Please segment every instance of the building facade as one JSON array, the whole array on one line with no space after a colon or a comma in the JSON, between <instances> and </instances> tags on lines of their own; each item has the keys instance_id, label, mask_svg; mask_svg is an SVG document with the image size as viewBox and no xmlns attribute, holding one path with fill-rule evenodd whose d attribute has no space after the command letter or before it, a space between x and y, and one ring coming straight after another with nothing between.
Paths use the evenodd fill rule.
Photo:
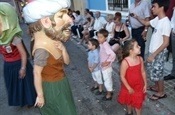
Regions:
<instances>
[{"instance_id":1,"label":"building facade","mask_svg":"<svg viewBox=\"0 0 175 115\"><path fill-rule=\"evenodd\" d=\"M108 14L115 14L115 12L121 12L121 13L123 17L123 19L126 19L129 13L128 10L130 6L135 0L73 0L74 10L80 10L82 14L84 13L84 9L87 8L94 12L99 11L102 13L102 16L106 16ZM151 0L144 0L150 2L151 4Z\"/></svg>"},{"instance_id":2,"label":"building facade","mask_svg":"<svg viewBox=\"0 0 175 115\"><path fill-rule=\"evenodd\" d=\"M117 13L117 11L122 13L123 18L125 19L128 14L128 9L130 5L134 0L72 0L74 1L74 9L76 10L80 10L83 14L83 10L86 8L87 8L94 12L99 11L101 12L102 16L106 16L108 14L115 14L116 11ZM80 1L84 3L79 4L76 4L77 1L80 3ZM80 5L82 6L79 6Z\"/></svg>"}]
</instances>

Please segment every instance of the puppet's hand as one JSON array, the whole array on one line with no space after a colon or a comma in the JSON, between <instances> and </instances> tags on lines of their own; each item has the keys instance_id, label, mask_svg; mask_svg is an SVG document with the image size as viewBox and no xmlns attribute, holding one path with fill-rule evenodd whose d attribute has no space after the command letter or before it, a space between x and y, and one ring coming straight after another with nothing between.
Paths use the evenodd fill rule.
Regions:
<instances>
[{"instance_id":1,"label":"puppet's hand","mask_svg":"<svg viewBox=\"0 0 175 115\"><path fill-rule=\"evenodd\" d=\"M65 64L69 64L70 63L69 56L65 47L61 41L56 41L55 44L58 49L62 52L63 59Z\"/></svg>"},{"instance_id":2,"label":"puppet's hand","mask_svg":"<svg viewBox=\"0 0 175 115\"><path fill-rule=\"evenodd\" d=\"M57 48L62 51L66 50L65 49L65 47L61 41L55 41L55 44L56 48Z\"/></svg>"},{"instance_id":3,"label":"puppet's hand","mask_svg":"<svg viewBox=\"0 0 175 115\"><path fill-rule=\"evenodd\" d=\"M41 97L37 96L36 99L35 105L33 106L39 106L37 107L42 108L44 106L45 102L44 101L44 97L42 95Z\"/></svg>"}]
</instances>

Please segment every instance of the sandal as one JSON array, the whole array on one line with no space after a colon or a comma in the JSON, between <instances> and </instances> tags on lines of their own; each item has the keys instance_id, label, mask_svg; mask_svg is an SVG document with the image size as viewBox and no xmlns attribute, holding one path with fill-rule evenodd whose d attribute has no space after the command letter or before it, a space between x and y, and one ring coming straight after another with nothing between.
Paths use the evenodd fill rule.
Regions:
<instances>
[{"instance_id":1,"label":"sandal","mask_svg":"<svg viewBox=\"0 0 175 115\"><path fill-rule=\"evenodd\" d=\"M103 101L107 101L112 100L112 96L110 97L106 97L105 95L102 99Z\"/></svg>"},{"instance_id":2,"label":"sandal","mask_svg":"<svg viewBox=\"0 0 175 115\"><path fill-rule=\"evenodd\" d=\"M165 94L161 96L159 96L154 94L150 97L149 98L154 101L155 101L159 99L162 99L167 97L167 95Z\"/></svg>"},{"instance_id":3,"label":"sandal","mask_svg":"<svg viewBox=\"0 0 175 115\"><path fill-rule=\"evenodd\" d=\"M149 87L146 89L154 92L159 92L155 89L154 88L154 87Z\"/></svg>"},{"instance_id":4,"label":"sandal","mask_svg":"<svg viewBox=\"0 0 175 115\"><path fill-rule=\"evenodd\" d=\"M129 113L124 114L126 115L133 115L133 112Z\"/></svg>"},{"instance_id":5,"label":"sandal","mask_svg":"<svg viewBox=\"0 0 175 115\"><path fill-rule=\"evenodd\" d=\"M94 91L98 89L98 85L97 87L93 87L89 90Z\"/></svg>"}]
</instances>

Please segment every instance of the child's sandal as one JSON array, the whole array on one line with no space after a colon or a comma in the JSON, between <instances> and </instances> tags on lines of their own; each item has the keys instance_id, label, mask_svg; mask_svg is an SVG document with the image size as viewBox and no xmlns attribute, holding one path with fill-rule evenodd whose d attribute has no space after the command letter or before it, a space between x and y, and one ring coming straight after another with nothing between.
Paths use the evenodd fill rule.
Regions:
<instances>
[{"instance_id":1,"label":"child's sandal","mask_svg":"<svg viewBox=\"0 0 175 115\"><path fill-rule=\"evenodd\" d=\"M124 114L126 115L133 115L133 112L129 113Z\"/></svg>"},{"instance_id":2,"label":"child's sandal","mask_svg":"<svg viewBox=\"0 0 175 115\"><path fill-rule=\"evenodd\" d=\"M89 90L94 91L98 89L100 88L97 87L93 87Z\"/></svg>"}]
</instances>

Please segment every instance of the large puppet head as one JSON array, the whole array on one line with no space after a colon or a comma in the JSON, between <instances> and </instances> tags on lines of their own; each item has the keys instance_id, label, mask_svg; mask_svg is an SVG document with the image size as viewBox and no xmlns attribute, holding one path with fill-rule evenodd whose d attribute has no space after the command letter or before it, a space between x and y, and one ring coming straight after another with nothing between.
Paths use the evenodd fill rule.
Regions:
<instances>
[{"instance_id":1,"label":"large puppet head","mask_svg":"<svg viewBox=\"0 0 175 115\"><path fill-rule=\"evenodd\" d=\"M15 8L8 3L4 2L0 2L0 45L7 45L13 40L14 36L21 36L22 34L21 28L20 28L17 14Z\"/></svg>"},{"instance_id":2,"label":"large puppet head","mask_svg":"<svg viewBox=\"0 0 175 115\"><path fill-rule=\"evenodd\" d=\"M30 34L35 34L35 32L42 31L44 31L46 35L50 38L54 40L58 40L65 41L70 38L71 31L70 30L70 24L72 21L72 19L68 16L67 12L67 8L70 7L70 0L35 0L31 2L26 6L24 7L23 12L23 16L27 24L28 22L29 26L29 30Z\"/></svg>"}]
</instances>

